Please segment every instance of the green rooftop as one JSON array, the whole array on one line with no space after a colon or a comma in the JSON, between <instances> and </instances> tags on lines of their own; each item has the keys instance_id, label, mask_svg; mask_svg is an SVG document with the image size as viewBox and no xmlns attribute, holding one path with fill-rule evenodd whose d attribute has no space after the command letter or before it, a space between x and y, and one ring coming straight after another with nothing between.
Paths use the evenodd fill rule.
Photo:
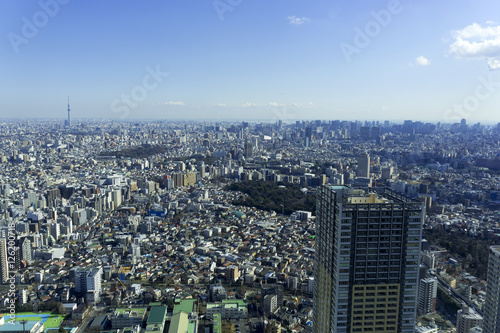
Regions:
<instances>
[{"instance_id":1,"label":"green rooftop","mask_svg":"<svg viewBox=\"0 0 500 333\"><path fill-rule=\"evenodd\" d=\"M237 299L230 299L228 300L222 300L222 303L225 304L238 304L238 306L243 307L247 305L247 302L245 300Z\"/></svg>"},{"instance_id":2,"label":"green rooftop","mask_svg":"<svg viewBox=\"0 0 500 333\"><path fill-rule=\"evenodd\" d=\"M174 315L182 311L188 313L194 312L193 311L195 300L191 299L188 300L184 300L180 301L180 304L176 304L174 307L173 314Z\"/></svg>"},{"instance_id":3,"label":"green rooftop","mask_svg":"<svg viewBox=\"0 0 500 333\"><path fill-rule=\"evenodd\" d=\"M167 306L153 306L151 309L150 313L147 320L147 324L162 324L165 320L167 310Z\"/></svg>"},{"instance_id":4,"label":"green rooftop","mask_svg":"<svg viewBox=\"0 0 500 333\"><path fill-rule=\"evenodd\" d=\"M180 312L178 313L173 315L168 332L171 333L184 333L188 332L189 320L188 314L184 312Z\"/></svg>"},{"instance_id":5,"label":"green rooftop","mask_svg":"<svg viewBox=\"0 0 500 333\"><path fill-rule=\"evenodd\" d=\"M146 311L146 308L117 308L114 313L119 315L128 314L130 313L133 316L143 316Z\"/></svg>"},{"instance_id":6,"label":"green rooftop","mask_svg":"<svg viewBox=\"0 0 500 333\"><path fill-rule=\"evenodd\" d=\"M239 218L243 218L247 216L246 215L244 212L238 211L232 211L231 213Z\"/></svg>"},{"instance_id":7,"label":"green rooftop","mask_svg":"<svg viewBox=\"0 0 500 333\"><path fill-rule=\"evenodd\" d=\"M213 316L213 333L222 333L222 323L221 314L219 313L215 313Z\"/></svg>"},{"instance_id":8,"label":"green rooftop","mask_svg":"<svg viewBox=\"0 0 500 333\"><path fill-rule=\"evenodd\" d=\"M210 309L219 307L223 307L229 309L246 309L247 303L245 300L232 299L230 300L223 300L222 303L207 303L207 309Z\"/></svg>"}]
</instances>

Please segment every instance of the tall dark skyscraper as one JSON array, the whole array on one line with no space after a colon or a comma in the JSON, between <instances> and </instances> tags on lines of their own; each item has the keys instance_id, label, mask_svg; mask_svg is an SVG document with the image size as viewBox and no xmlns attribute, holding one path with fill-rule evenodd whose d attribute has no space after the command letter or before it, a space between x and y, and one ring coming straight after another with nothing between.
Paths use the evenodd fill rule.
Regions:
<instances>
[{"instance_id":1,"label":"tall dark skyscraper","mask_svg":"<svg viewBox=\"0 0 500 333\"><path fill-rule=\"evenodd\" d=\"M484 308L484 316L483 329L485 333L495 333L500 332L500 246L496 245L490 246L490 251L488 265L487 278L486 301Z\"/></svg>"},{"instance_id":2,"label":"tall dark skyscraper","mask_svg":"<svg viewBox=\"0 0 500 333\"><path fill-rule=\"evenodd\" d=\"M414 332L416 316L419 257L422 226L425 212L423 205L389 189L370 189L369 194L363 190L340 186L332 186L324 185L318 193L317 206L314 306L314 331L318 333L337 332Z\"/></svg>"},{"instance_id":3,"label":"tall dark skyscraper","mask_svg":"<svg viewBox=\"0 0 500 333\"><path fill-rule=\"evenodd\" d=\"M370 177L370 157L368 153L361 153L357 159L358 164L358 168L356 174L357 177L361 177L368 178Z\"/></svg>"},{"instance_id":4,"label":"tall dark skyscraper","mask_svg":"<svg viewBox=\"0 0 500 333\"><path fill-rule=\"evenodd\" d=\"M3 283L8 283L9 275L9 268L7 252L7 239L5 238L0 238L0 282Z\"/></svg>"}]
</instances>

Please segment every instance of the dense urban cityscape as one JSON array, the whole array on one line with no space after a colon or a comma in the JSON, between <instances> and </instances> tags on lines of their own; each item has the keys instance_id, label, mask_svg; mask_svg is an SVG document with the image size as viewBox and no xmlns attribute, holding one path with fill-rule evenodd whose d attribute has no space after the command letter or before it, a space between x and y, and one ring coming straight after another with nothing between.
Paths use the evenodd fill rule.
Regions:
<instances>
[{"instance_id":1,"label":"dense urban cityscape","mask_svg":"<svg viewBox=\"0 0 500 333\"><path fill-rule=\"evenodd\" d=\"M50 0L1 0L0 5L0 191L0 333L500 333L500 40L499 1L326 0L92 1Z\"/></svg>"},{"instance_id":2,"label":"dense urban cityscape","mask_svg":"<svg viewBox=\"0 0 500 333\"><path fill-rule=\"evenodd\" d=\"M202 122L71 120L68 105L68 120L3 120L0 124L0 204L1 225L0 253L2 313L0 332L41 332L50 329L72 332L317 332L495 332L499 314L500 274L500 237L500 124L428 123L410 120L398 123L388 121Z\"/></svg>"}]
</instances>

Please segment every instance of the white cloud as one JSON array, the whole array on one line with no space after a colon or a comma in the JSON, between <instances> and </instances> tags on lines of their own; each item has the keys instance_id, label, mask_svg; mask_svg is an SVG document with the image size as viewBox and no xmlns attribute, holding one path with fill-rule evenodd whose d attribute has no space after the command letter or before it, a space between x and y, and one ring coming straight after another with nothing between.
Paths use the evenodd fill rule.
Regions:
<instances>
[{"instance_id":1,"label":"white cloud","mask_svg":"<svg viewBox=\"0 0 500 333\"><path fill-rule=\"evenodd\" d=\"M250 107L255 107L260 105L254 103L248 102L247 102L245 103L240 107L245 107L243 108Z\"/></svg>"},{"instance_id":2,"label":"white cloud","mask_svg":"<svg viewBox=\"0 0 500 333\"><path fill-rule=\"evenodd\" d=\"M420 56L415 59L415 65L418 66L426 66L430 65L430 61L425 57L424 56Z\"/></svg>"},{"instance_id":3,"label":"white cloud","mask_svg":"<svg viewBox=\"0 0 500 333\"><path fill-rule=\"evenodd\" d=\"M163 105L172 105L181 106L185 106L185 103L181 101L169 101L161 103Z\"/></svg>"},{"instance_id":4,"label":"white cloud","mask_svg":"<svg viewBox=\"0 0 500 333\"><path fill-rule=\"evenodd\" d=\"M274 107L284 107L287 105L279 103L275 102L269 102L268 105Z\"/></svg>"},{"instance_id":5,"label":"white cloud","mask_svg":"<svg viewBox=\"0 0 500 333\"><path fill-rule=\"evenodd\" d=\"M285 108L289 107L294 108L302 108L309 109L314 108L316 107L314 103L313 102L305 103L294 103L288 104L275 102L273 101L274 102L269 102L262 104L247 102L241 105L240 107L244 108L253 107L262 107L266 108L270 107L275 108Z\"/></svg>"},{"instance_id":6,"label":"white cloud","mask_svg":"<svg viewBox=\"0 0 500 333\"><path fill-rule=\"evenodd\" d=\"M310 103L293 103L292 102L291 107L299 108L303 108L308 109L315 108L315 104L312 102L308 102Z\"/></svg>"},{"instance_id":7,"label":"white cloud","mask_svg":"<svg viewBox=\"0 0 500 333\"><path fill-rule=\"evenodd\" d=\"M215 105L218 107L227 107L227 105L222 103L219 103Z\"/></svg>"},{"instance_id":8,"label":"white cloud","mask_svg":"<svg viewBox=\"0 0 500 333\"><path fill-rule=\"evenodd\" d=\"M483 27L475 22L461 30L456 30L451 32L452 36L454 39L453 43L450 45L449 54L457 58L478 59L486 59L490 69L500 69L500 25L494 26L487 26Z\"/></svg>"},{"instance_id":9,"label":"white cloud","mask_svg":"<svg viewBox=\"0 0 500 333\"><path fill-rule=\"evenodd\" d=\"M288 19L290 24L299 25L303 24L304 23L309 23L310 21L311 20L305 17L300 18L295 16L289 16Z\"/></svg>"}]
</instances>

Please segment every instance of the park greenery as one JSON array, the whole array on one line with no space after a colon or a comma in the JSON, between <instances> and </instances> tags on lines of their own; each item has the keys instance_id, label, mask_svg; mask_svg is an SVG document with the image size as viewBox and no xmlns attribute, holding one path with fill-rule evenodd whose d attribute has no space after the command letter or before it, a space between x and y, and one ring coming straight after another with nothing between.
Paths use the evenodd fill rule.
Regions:
<instances>
[{"instance_id":1,"label":"park greenery","mask_svg":"<svg viewBox=\"0 0 500 333\"><path fill-rule=\"evenodd\" d=\"M453 298L440 288L438 288L437 292L437 296L440 301L442 302L446 312L451 313L456 313L461 308L459 304L457 304L457 302L453 300Z\"/></svg>"},{"instance_id":2,"label":"park greenery","mask_svg":"<svg viewBox=\"0 0 500 333\"><path fill-rule=\"evenodd\" d=\"M260 181L245 181L239 182L226 186L226 190L243 192L245 195L231 202L236 205L251 207L267 211L274 211L279 213L283 212L287 215L299 210L310 211L315 213L316 208L316 196L313 194L304 193L300 185L296 184L289 184L285 183L259 180Z\"/></svg>"},{"instance_id":3,"label":"park greenery","mask_svg":"<svg viewBox=\"0 0 500 333\"><path fill-rule=\"evenodd\" d=\"M462 261L462 269L480 279L484 280L486 279L489 251L489 247L493 245L491 241L479 239L471 237L464 232L458 230L451 232L445 231L440 228L434 228L432 229L424 229L424 236L430 243L444 248L453 256L458 256Z\"/></svg>"},{"instance_id":4,"label":"park greenery","mask_svg":"<svg viewBox=\"0 0 500 333\"><path fill-rule=\"evenodd\" d=\"M98 155L103 156L113 156L117 158L146 158L158 154L162 154L168 151L168 149L166 146L146 144L136 147L120 150L108 151L102 152Z\"/></svg>"}]
</instances>

